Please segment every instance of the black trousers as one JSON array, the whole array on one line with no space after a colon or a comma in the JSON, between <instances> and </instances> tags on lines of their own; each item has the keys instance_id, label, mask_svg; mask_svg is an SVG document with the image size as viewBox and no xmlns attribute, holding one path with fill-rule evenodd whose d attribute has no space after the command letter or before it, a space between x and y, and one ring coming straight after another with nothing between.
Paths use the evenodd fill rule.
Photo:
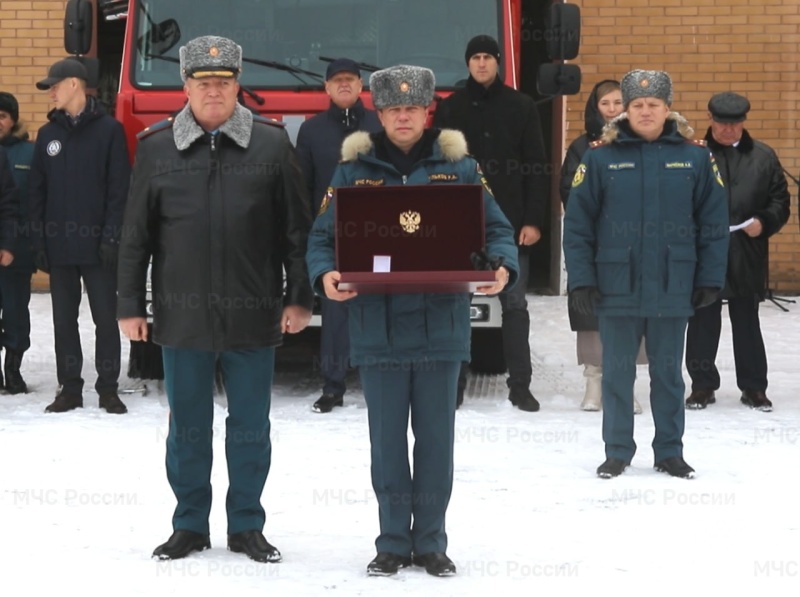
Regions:
<instances>
[{"instance_id":1,"label":"black trousers","mask_svg":"<svg viewBox=\"0 0 800 597\"><path fill-rule=\"evenodd\" d=\"M2 313L0 317L0 346L18 353L23 353L30 348L30 336L31 328L29 306L31 295L31 281L32 273L28 271L0 268L0 309Z\"/></svg>"},{"instance_id":2,"label":"black trousers","mask_svg":"<svg viewBox=\"0 0 800 597\"><path fill-rule=\"evenodd\" d=\"M95 386L99 395L117 392L120 372L120 334L116 319L116 272L108 270L99 265L53 266L50 273L50 289L53 315L57 376L64 393L75 395L82 393L84 382L82 375L83 357L79 329L79 308L82 294L81 278L85 283L92 316L95 326L95 365L98 377Z\"/></svg>"},{"instance_id":3,"label":"black trousers","mask_svg":"<svg viewBox=\"0 0 800 597\"><path fill-rule=\"evenodd\" d=\"M531 385L532 369L529 339L530 327L530 320L526 296L529 273L529 254L520 252L518 258L520 271L518 280L514 287L499 294L502 310L502 327L503 347L509 375L506 385L527 388Z\"/></svg>"},{"instance_id":4,"label":"black trousers","mask_svg":"<svg viewBox=\"0 0 800 597\"><path fill-rule=\"evenodd\" d=\"M758 299L755 295L751 297L739 297L728 299L728 310L731 323L735 366L737 384L740 390L767 391L767 361L764 343L760 327ZM689 320L686 343L686 366L692 381L692 390L716 390L720 388L720 375L715 363L717 355L721 329L721 318L722 300L696 311Z\"/></svg>"}]
</instances>

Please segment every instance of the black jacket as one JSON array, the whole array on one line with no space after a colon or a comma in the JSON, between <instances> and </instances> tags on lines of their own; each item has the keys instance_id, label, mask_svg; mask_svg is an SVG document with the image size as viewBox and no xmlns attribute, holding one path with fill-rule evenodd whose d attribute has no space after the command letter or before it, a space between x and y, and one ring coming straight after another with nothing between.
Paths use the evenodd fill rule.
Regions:
<instances>
[{"instance_id":1,"label":"black jacket","mask_svg":"<svg viewBox=\"0 0 800 597\"><path fill-rule=\"evenodd\" d=\"M598 108L598 102L597 91L600 86L606 83L617 82L612 80L602 80L595 85L587 100L584 113L585 133L575 139L569 146L561 169L559 189L561 200L565 209L575 173L585 152L589 148L589 143L600 138L605 122Z\"/></svg>"},{"instance_id":2,"label":"black jacket","mask_svg":"<svg viewBox=\"0 0 800 597\"><path fill-rule=\"evenodd\" d=\"M31 229L32 240L37 249L46 248L50 266L100 264L99 247L101 242L112 244L119 243L122 220L128 189L131 168L123 127L117 120L107 114L94 97L88 96L85 110L74 125L64 110L52 110L48 115L49 122L38 130L29 180Z\"/></svg>"},{"instance_id":3,"label":"black jacket","mask_svg":"<svg viewBox=\"0 0 800 597\"><path fill-rule=\"evenodd\" d=\"M29 137L25 126L22 122L18 122L9 134L0 141L0 145L6 152L17 188L19 201L15 234L15 241L13 250L14 260L8 268L20 271L35 272L32 256L29 225L29 203L28 182L34 146L28 139Z\"/></svg>"},{"instance_id":4,"label":"black jacket","mask_svg":"<svg viewBox=\"0 0 800 597\"><path fill-rule=\"evenodd\" d=\"M759 218L764 229L760 237L752 238L742 231L731 232L726 284L722 294L722 298L756 296L762 301L765 296L768 262L768 239L779 231L788 220L790 213L790 195L781 164L775 152L767 145L755 140L744 129L742 138L736 147L721 145L714 140L709 127L705 138L716 160L725 185L728 198L731 225L739 224L752 217Z\"/></svg>"},{"instance_id":5,"label":"black jacket","mask_svg":"<svg viewBox=\"0 0 800 597\"><path fill-rule=\"evenodd\" d=\"M561 200L565 211L574 176L581 161L591 142L601 137L605 121L598 108L597 90L599 86L613 80L604 80L597 83L592 90L587 101L584 114L585 132L571 143L567 151L561 171L559 189ZM570 326L573 331L598 331L598 326L597 318L593 315L583 315L570 308L569 313Z\"/></svg>"},{"instance_id":6,"label":"black jacket","mask_svg":"<svg viewBox=\"0 0 800 597\"><path fill-rule=\"evenodd\" d=\"M538 111L532 98L505 85L499 78L487 89L469 77L466 86L439 103L434 116L434 127L460 129L466 137L470 153L477 159L487 178L496 200L514 228L517 238L522 225L533 225L544 231L549 192L548 161L546 156Z\"/></svg>"},{"instance_id":7,"label":"black jacket","mask_svg":"<svg viewBox=\"0 0 800 597\"><path fill-rule=\"evenodd\" d=\"M366 109L359 99L352 109L344 110L331 103L329 109L305 121L300 127L297 138L296 147L297 156L304 175L307 191L311 201L312 216L318 214L323 197L330 182L334 171L341 158L340 151L344 138L358 129L370 133L381 131L382 127L375 111Z\"/></svg>"},{"instance_id":8,"label":"black jacket","mask_svg":"<svg viewBox=\"0 0 800 597\"><path fill-rule=\"evenodd\" d=\"M195 122L188 105L174 120L155 125L140 136L124 224L118 267L118 317L145 317L147 267L152 254L153 340L162 346L217 351L275 346L281 344L280 319L285 303L311 309L313 297L305 263L306 242L311 220L302 177L289 137L283 129L240 106L215 136L202 130ZM287 273L284 293L283 270Z\"/></svg>"},{"instance_id":9,"label":"black jacket","mask_svg":"<svg viewBox=\"0 0 800 597\"><path fill-rule=\"evenodd\" d=\"M14 179L9 161L5 151L0 147L0 249L10 251L13 255L15 247L17 231L20 223L18 219L19 199L18 189Z\"/></svg>"}]
</instances>

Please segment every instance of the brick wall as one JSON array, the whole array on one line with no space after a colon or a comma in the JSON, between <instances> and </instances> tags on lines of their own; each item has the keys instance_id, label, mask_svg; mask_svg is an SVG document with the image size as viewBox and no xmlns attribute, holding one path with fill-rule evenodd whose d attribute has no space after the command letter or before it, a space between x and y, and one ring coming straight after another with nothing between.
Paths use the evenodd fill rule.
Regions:
<instances>
[{"instance_id":1,"label":"brick wall","mask_svg":"<svg viewBox=\"0 0 800 597\"><path fill-rule=\"evenodd\" d=\"M621 78L629 69L640 68L669 71L674 83L673 109L685 116L696 130L695 137L702 137L708 125L707 102L712 94L723 91L733 91L746 95L752 105L746 126L752 136L775 149L785 169L800 179L800 131L800 73L798 69L800 45L800 0L610 0L569 0L581 5L582 25L580 56L574 61L582 67L583 77L582 93L567 100L565 146L583 132L583 111L592 85L605 78ZM788 224L772 240L770 247L770 286L775 290L790 293L800 293L800 231L798 227L797 185L789 181L792 197L792 214Z\"/></svg>"}]
</instances>

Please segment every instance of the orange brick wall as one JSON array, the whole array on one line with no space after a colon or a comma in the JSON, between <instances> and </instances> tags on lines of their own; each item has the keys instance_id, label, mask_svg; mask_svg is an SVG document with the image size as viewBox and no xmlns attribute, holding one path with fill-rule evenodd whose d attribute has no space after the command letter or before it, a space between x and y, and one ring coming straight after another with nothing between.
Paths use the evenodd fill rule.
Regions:
<instances>
[{"instance_id":1,"label":"orange brick wall","mask_svg":"<svg viewBox=\"0 0 800 597\"><path fill-rule=\"evenodd\" d=\"M20 103L20 118L26 122L32 134L45 122L50 103L46 94L34 88L35 82L45 77L50 63L66 55L63 45L63 26L65 1L37 1L31 2L0 0L0 89L14 94ZM38 272L34 277L33 285L35 289L47 288L47 276Z\"/></svg>"},{"instance_id":2,"label":"orange brick wall","mask_svg":"<svg viewBox=\"0 0 800 597\"><path fill-rule=\"evenodd\" d=\"M640 68L669 71L674 83L673 109L685 116L696 130L696 137L703 137L708 126L707 103L712 94L723 91L733 91L746 95L752 106L745 126L753 137L773 147L786 170L800 179L800 93L798 63L800 59L800 0L572 0L581 6L582 24L580 56L574 62L581 66L583 74L582 93L566 100L565 146L583 132L583 112L588 95L595 83L605 78L621 78L629 69ZM792 197L792 214L788 223L770 244L770 286L777 291L800 294L800 231L798 227L797 185L789 181Z\"/></svg>"}]
</instances>

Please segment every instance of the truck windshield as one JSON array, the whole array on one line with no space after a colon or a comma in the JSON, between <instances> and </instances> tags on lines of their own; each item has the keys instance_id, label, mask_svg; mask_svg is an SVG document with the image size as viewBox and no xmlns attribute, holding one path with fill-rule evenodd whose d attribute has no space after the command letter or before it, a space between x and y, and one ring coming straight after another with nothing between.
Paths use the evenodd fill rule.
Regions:
<instances>
[{"instance_id":1,"label":"truck windshield","mask_svg":"<svg viewBox=\"0 0 800 597\"><path fill-rule=\"evenodd\" d=\"M137 39L129 44L134 53L133 84L145 88L178 88L182 86L178 67L179 47L197 36L218 35L230 38L242 46L244 56L255 61L269 61L294 68L287 69L245 61L240 82L246 87L258 89L321 88L328 62L319 57L348 57L358 62L385 67L400 64L425 66L434 70L438 88L452 88L463 83L468 74L464 56L465 45L474 35L487 34L501 40L501 3L484 0L239 0L232 2L197 0L137 0L135 4ZM369 72L361 72L367 88Z\"/></svg>"}]
</instances>

